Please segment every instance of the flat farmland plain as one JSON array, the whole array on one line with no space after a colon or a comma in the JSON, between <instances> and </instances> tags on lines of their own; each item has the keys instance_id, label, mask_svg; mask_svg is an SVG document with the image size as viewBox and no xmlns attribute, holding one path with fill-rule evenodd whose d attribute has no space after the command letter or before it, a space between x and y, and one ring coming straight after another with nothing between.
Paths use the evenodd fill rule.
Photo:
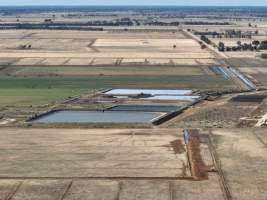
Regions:
<instances>
[{"instance_id":1,"label":"flat farmland plain","mask_svg":"<svg viewBox=\"0 0 267 200\"><path fill-rule=\"evenodd\" d=\"M17 30L6 30L0 32L0 60L10 58L9 64L16 65L97 65L103 64L106 65L118 65L127 63L127 59L141 59L148 64L161 64L172 63L176 65L183 64L191 65L196 59L200 59L202 64L205 64L207 59L213 59L214 57L211 53L206 50L201 49L199 44L195 41L187 38L180 32L135 32L119 31L117 32L109 31L47 31L29 30L25 31ZM166 59L163 63L162 59ZM184 59L188 59L186 63Z\"/></svg>"},{"instance_id":2,"label":"flat farmland plain","mask_svg":"<svg viewBox=\"0 0 267 200\"><path fill-rule=\"evenodd\" d=\"M73 96L91 93L93 91L114 88L137 88L170 89L216 90L235 90L237 87L233 81L229 79L225 79L210 72L208 66L216 63L217 61L213 54L207 50L201 49L199 44L195 41L187 38L180 32L130 32L124 31L114 32L103 31L99 32L95 31L46 31L30 30L26 31L16 30L6 30L0 32L0 62L2 63L0 69L0 103L3 105L37 105L48 104L57 100L60 101Z\"/></svg>"},{"instance_id":3,"label":"flat farmland plain","mask_svg":"<svg viewBox=\"0 0 267 200\"><path fill-rule=\"evenodd\" d=\"M55 30L7 30L2 30L0 34L0 39L10 38L9 39L25 38L42 39L42 38L49 39L61 38L62 39L93 39L97 36L100 38L121 39L126 37L134 39L138 38L143 39L143 38L148 39L173 39L178 38L183 39L187 38L180 32L174 32L176 33L168 32L138 32L116 31L77 31L69 30L67 31Z\"/></svg>"}]
</instances>

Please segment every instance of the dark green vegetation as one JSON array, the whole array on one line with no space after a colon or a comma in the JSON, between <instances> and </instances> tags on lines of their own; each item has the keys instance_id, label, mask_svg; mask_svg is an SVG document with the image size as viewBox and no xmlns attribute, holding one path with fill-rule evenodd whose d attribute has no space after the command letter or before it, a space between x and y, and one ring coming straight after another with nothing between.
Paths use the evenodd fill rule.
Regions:
<instances>
[{"instance_id":1,"label":"dark green vegetation","mask_svg":"<svg viewBox=\"0 0 267 200\"><path fill-rule=\"evenodd\" d=\"M56 89L79 90L90 90L94 89L115 88L155 88L159 89L164 88L176 88L183 89L181 88L198 89L221 89L219 88L229 89L233 87L233 83L230 81L218 76L209 76L205 75L197 76L183 76L176 75L172 76L107 76L99 76L77 77L69 77L71 76L62 77L0 77L0 89L29 89L34 90L39 89L52 90Z\"/></svg>"},{"instance_id":2,"label":"dark green vegetation","mask_svg":"<svg viewBox=\"0 0 267 200\"><path fill-rule=\"evenodd\" d=\"M11 66L13 67L7 67L1 70L0 71L0 75L23 76L70 76L108 75L146 75L150 76L161 75L204 75L205 73L201 67L197 66L121 66L91 67L93 66L83 67L72 66L66 67L53 67L49 66L43 67L39 67L35 66L31 67L17 67Z\"/></svg>"},{"instance_id":3,"label":"dark green vegetation","mask_svg":"<svg viewBox=\"0 0 267 200\"><path fill-rule=\"evenodd\" d=\"M0 102L1 106L16 106L14 107L21 106L37 106L45 104L47 104L66 99L73 96L78 95L79 95L86 92L90 92L90 90L81 89L71 90L73 89L61 88L44 88L40 87L40 88L18 87L16 88L14 84L14 87L3 88L5 87L1 86L0 89Z\"/></svg>"}]
</instances>

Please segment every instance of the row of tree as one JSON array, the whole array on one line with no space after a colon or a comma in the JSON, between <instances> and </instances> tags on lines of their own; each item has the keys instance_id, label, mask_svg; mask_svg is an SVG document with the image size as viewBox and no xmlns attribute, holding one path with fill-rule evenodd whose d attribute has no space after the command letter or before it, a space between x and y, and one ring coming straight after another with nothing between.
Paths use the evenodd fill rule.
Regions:
<instances>
[{"instance_id":1,"label":"row of tree","mask_svg":"<svg viewBox=\"0 0 267 200\"><path fill-rule=\"evenodd\" d=\"M229 29L231 30L226 30L225 32L209 31L195 31L194 34L196 35L200 35L211 36L213 38L247 38L251 39L252 37L252 35L258 35L259 33L259 31L258 30L254 31L249 31L243 32L239 30L235 30Z\"/></svg>"},{"instance_id":2,"label":"row of tree","mask_svg":"<svg viewBox=\"0 0 267 200\"><path fill-rule=\"evenodd\" d=\"M179 26L180 22L165 22L155 21L152 21L143 23L145 25L149 25L152 26L150 25L155 26Z\"/></svg>"},{"instance_id":3,"label":"row of tree","mask_svg":"<svg viewBox=\"0 0 267 200\"><path fill-rule=\"evenodd\" d=\"M267 41L263 41L261 42L257 40L255 40L250 43L243 43L240 41L237 42L237 46L231 46L233 47L225 46L226 45L222 42L219 42L218 46L218 50L221 51L250 51L263 50L267 50Z\"/></svg>"},{"instance_id":4,"label":"row of tree","mask_svg":"<svg viewBox=\"0 0 267 200\"><path fill-rule=\"evenodd\" d=\"M240 41L238 41L236 46L226 46L223 42L219 42L219 43L217 46L218 50L221 51L252 51L263 50L267 50L267 41L261 41L255 40L250 43L243 43ZM209 44L211 44L216 47L216 45L212 43L212 42L207 36L203 35L201 35L200 39L206 43ZM201 44L200 42L201 48L205 48L205 46L202 46L202 42Z\"/></svg>"}]
</instances>

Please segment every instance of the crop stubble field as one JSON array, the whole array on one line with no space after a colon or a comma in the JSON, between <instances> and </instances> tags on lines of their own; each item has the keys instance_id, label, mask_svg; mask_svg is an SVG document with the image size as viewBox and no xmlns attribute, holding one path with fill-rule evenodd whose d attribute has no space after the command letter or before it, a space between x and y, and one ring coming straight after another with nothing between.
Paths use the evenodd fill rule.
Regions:
<instances>
[{"instance_id":1,"label":"crop stubble field","mask_svg":"<svg viewBox=\"0 0 267 200\"><path fill-rule=\"evenodd\" d=\"M169 63L171 59L175 59L174 63L179 65L179 59L183 59L181 64L186 64L184 59L188 59L189 66L195 59L213 59L214 57L208 51L199 49L199 44L193 40L185 38L183 34L179 32L150 32L146 33L140 32L135 33L121 32L109 32L105 31L99 32L67 31L17 31L7 30L0 33L0 58L9 58L8 62L14 65L68 65L75 64L80 65L115 64L117 60L123 63L129 61L128 59L144 59L140 62L150 63L151 58L151 64L164 64ZM31 49L22 49L21 45L31 45ZM165 59L164 63L161 59Z\"/></svg>"}]
</instances>

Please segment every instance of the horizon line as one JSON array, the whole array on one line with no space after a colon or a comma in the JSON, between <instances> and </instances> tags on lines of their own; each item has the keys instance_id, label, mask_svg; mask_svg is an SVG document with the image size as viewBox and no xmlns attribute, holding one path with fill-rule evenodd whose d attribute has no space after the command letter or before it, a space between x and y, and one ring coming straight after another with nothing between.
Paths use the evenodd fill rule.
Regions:
<instances>
[{"instance_id":1,"label":"horizon line","mask_svg":"<svg viewBox=\"0 0 267 200\"><path fill-rule=\"evenodd\" d=\"M38 6L86 6L103 7L107 6L114 7L120 7L118 6L124 7L129 6L152 7L162 6L163 7L171 6L176 7L212 7L267 7L267 5L196 5L175 5L171 4L167 5L148 5L132 4L126 5L128 4L116 5L109 5L111 4L103 5L98 5L80 4L75 5L69 4L58 4L54 5L48 4L47 5L45 4L35 5L37 4L31 5L19 5L21 4L15 5L1 5L0 3L0 7L24 7L33 6L31 7Z\"/></svg>"}]
</instances>

